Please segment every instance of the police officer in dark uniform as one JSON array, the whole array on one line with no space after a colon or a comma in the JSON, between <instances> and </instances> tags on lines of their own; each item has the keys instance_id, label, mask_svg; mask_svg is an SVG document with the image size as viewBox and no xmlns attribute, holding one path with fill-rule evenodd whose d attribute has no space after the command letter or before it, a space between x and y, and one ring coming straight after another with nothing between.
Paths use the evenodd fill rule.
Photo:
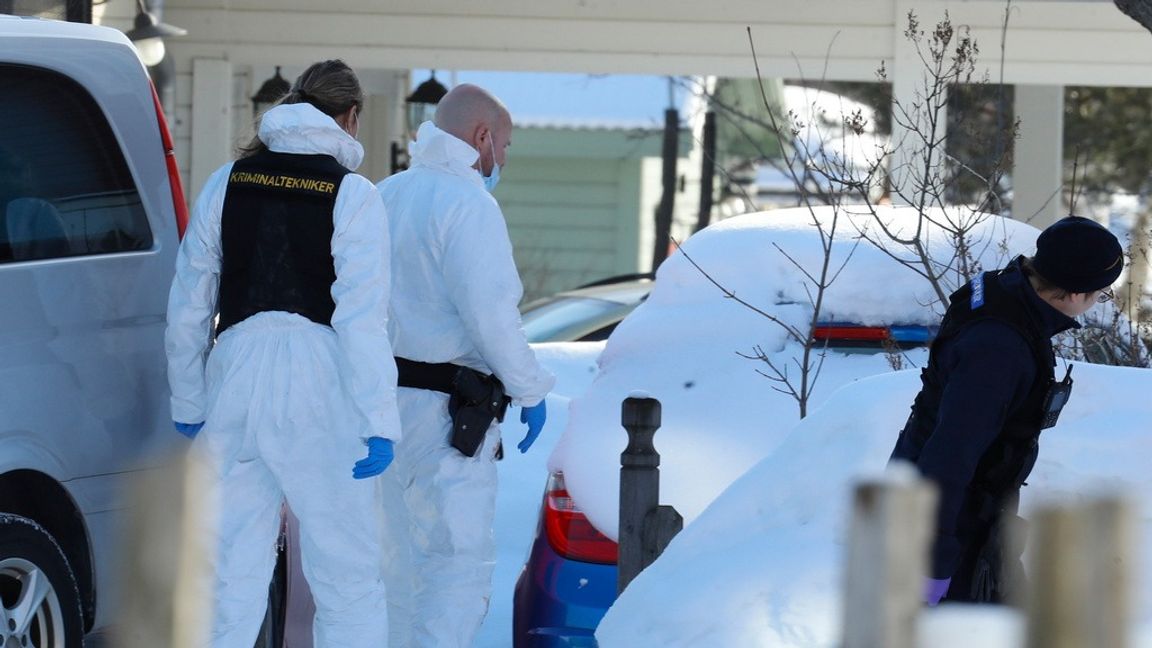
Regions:
<instances>
[{"instance_id":1,"label":"police officer in dark uniform","mask_svg":"<svg viewBox=\"0 0 1152 648\"><path fill-rule=\"evenodd\" d=\"M1019 257L1001 270L981 274L953 294L922 376L922 387L891 457L912 462L939 487L940 496L929 578L925 584L925 602L934 606L941 600L1000 603L1023 576L1019 547L1008 547L1002 525L1016 516L1019 490L1036 462L1040 432L1053 425L1072 388L1071 367L1057 380L1051 336L1080 325L1073 319L1112 296L1110 287L1123 270L1123 253L1117 238L1094 221L1070 215L1042 231L1034 258Z\"/></svg>"}]
</instances>

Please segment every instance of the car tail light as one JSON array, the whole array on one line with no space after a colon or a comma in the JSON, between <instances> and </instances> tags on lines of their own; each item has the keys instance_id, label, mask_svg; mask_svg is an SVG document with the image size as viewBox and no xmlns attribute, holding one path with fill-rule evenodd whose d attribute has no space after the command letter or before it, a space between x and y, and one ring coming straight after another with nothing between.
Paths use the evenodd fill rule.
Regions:
<instances>
[{"instance_id":1,"label":"car tail light","mask_svg":"<svg viewBox=\"0 0 1152 648\"><path fill-rule=\"evenodd\" d=\"M154 85L151 87L165 158L179 238L182 239L188 223L189 216L174 150L174 146L161 103Z\"/></svg>"},{"instance_id":2,"label":"car tail light","mask_svg":"<svg viewBox=\"0 0 1152 648\"><path fill-rule=\"evenodd\" d=\"M618 554L618 545L593 527L568 494L562 473L551 473L549 480L544 501L544 526L549 543L555 552L563 557L584 562L606 564L616 564Z\"/></svg>"}]
</instances>

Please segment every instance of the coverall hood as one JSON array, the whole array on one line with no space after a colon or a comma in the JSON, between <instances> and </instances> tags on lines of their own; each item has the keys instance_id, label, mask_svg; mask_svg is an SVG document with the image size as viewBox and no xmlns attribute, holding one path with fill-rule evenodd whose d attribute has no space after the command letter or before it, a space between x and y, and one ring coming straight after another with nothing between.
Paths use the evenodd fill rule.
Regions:
<instances>
[{"instance_id":1,"label":"coverall hood","mask_svg":"<svg viewBox=\"0 0 1152 648\"><path fill-rule=\"evenodd\" d=\"M281 104L267 111L260 120L259 139L273 151L283 153L331 155L342 165L351 170L357 169L363 161L364 150L361 144L338 125L334 119L308 103Z\"/></svg>"},{"instance_id":2,"label":"coverall hood","mask_svg":"<svg viewBox=\"0 0 1152 648\"><path fill-rule=\"evenodd\" d=\"M432 121L426 121L419 127L415 141L409 143L409 151L412 167L426 167L440 169L467 179L479 186L483 186L484 180L475 166L479 158L479 152L466 142L439 128Z\"/></svg>"}]
</instances>

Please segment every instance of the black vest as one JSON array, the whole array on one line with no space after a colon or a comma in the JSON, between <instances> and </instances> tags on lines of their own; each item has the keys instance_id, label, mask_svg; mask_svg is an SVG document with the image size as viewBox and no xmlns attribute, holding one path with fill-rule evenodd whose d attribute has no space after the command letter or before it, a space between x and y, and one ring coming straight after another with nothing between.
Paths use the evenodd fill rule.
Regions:
<instances>
[{"instance_id":1,"label":"black vest","mask_svg":"<svg viewBox=\"0 0 1152 648\"><path fill-rule=\"evenodd\" d=\"M894 457L915 462L935 428L944 385L937 350L940 346L977 322L992 319L1005 323L1018 332L1031 350L1036 369L1036 377L1024 400L1010 410L1001 432L979 461L972 484L973 490L995 501L1018 490L1034 465L1038 451L1038 440L1042 427L1045 397L1054 382L1055 358L1050 338L1040 325L1038 318L1021 299L1003 288L1000 279L1003 274L1021 272L1016 263L1002 270L986 273L982 282L976 279L953 293L939 333L933 342L927 368L922 371L922 388L915 401ZM973 286L982 284L984 302L973 309ZM983 503L995 506L994 501Z\"/></svg>"},{"instance_id":2,"label":"black vest","mask_svg":"<svg viewBox=\"0 0 1152 648\"><path fill-rule=\"evenodd\" d=\"M222 265L220 278L218 335L231 326L261 312L280 311L295 313L319 324L330 325L335 306L330 290L336 278L331 250L335 201L343 177L351 172L329 155L286 154L264 151L234 162L226 191L221 220Z\"/></svg>"}]
</instances>

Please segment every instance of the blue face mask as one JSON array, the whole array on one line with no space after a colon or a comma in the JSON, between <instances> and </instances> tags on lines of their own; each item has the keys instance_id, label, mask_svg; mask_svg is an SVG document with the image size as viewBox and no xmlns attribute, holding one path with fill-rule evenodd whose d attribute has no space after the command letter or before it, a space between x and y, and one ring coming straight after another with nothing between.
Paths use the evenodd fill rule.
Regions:
<instances>
[{"instance_id":1,"label":"blue face mask","mask_svg":"<svg viewBox=\"0 0 1152 648\"><path fill-rule=\"evenodd\" d=\"M500 181L500 166L496 161L494 143L491 134L489 138L492 154L492 162L493 164L491 173L487 176L482 176L486 189L491 193Z\"/></svg>"}]
</instances>

